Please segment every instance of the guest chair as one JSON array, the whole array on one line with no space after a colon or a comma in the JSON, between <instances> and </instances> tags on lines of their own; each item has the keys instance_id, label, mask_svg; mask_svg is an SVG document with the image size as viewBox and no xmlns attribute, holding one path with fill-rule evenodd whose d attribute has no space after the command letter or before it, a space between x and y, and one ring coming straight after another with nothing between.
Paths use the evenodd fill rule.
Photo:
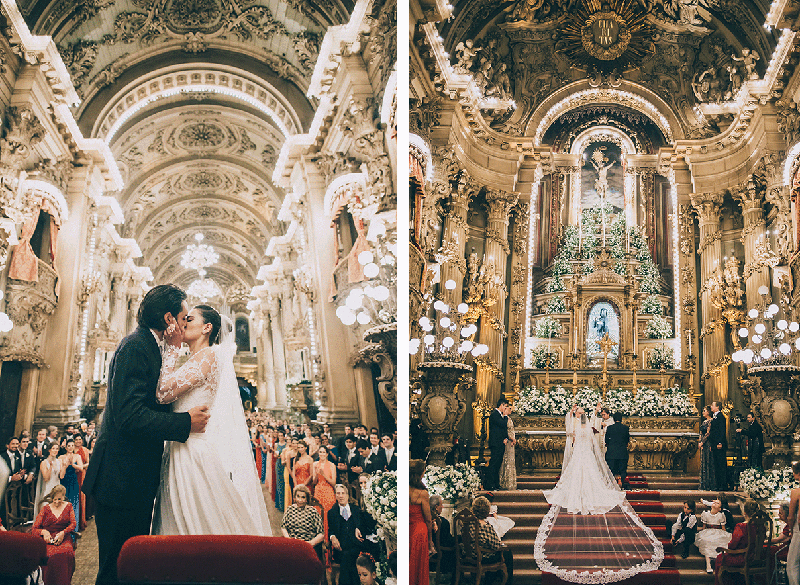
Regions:
<instances>
[{"instance_id":1,"label":"guest chair","mask_svg":"<svg viewBox=\"0 0 800 585\"><path fill-rule=\"evenodd\" d=\"M2 531L0 535L0 585L24 585L28 577L35 569L47 563L47 556L46 545L43 539L32 535L14 531Z\"/></svg>"},{"instance_id":2,"label":"guest chair","mask_svg":"<svg viewBox=\"0 0 800 585\"><path fill-rule=\"evenodd\" d=\"M6 513L6 527L10 529L18 525L25 523L27 519L22 506L23 491L26 487L24 483L20 481L14 481L9 484L3 496Z\"/></svg>"},{"instance_id":3,"label":"guest chair","mask_svg":"<svg viewBox=\"0 0 800 585\"><path fill-rule=\"evenodd\" d=\"M770 548L772 529L772 519L764 512L760 510L747 522L748 543L746 548L732 550L724 548L717 549L723 553L721 566L719 570L720 579L724 573L734 573L744 575L745 585L751 585L751 577L762 575L764 583L768 585L772 576L770 562ZM730 566L725 563L727 555L744 555L744 562L742 566Z\"/></svg>"},{"instance_id":4,"label":"guest chair","mask_svg":"<svg viewBox=\"0 0 800 585\"><path fill-rule=\"evenodd\" d=\"M296 539L272 537L215 535L196 536L139 536L129 539L123 546L118 559L118 578L122 585L193 585L213 583L217 585L250 585L271 584L294 585L318 585L324 577L324 568L313 548L306 542Z\"/></svg>"},{"instance_id":5,"label":"guest chair","mask_svg":"<svg viewBox=\"0 0 800 585\"><path fill-rule=\"evenodd\" d=\"M462 574L475 573L475 585L480 585L483 575L488 572L501 572L502 577L499 585L505 585L508 578L506 563L501 559L498 563L483 564L483 556L489 551L484 551L479 545L477 539L479 528L479 522L469 508L465 508L455 517L456 533L461 535L461 546L456 549L456 571L454 585L458 585Z\"/></svg>"},{"instance_id":6,"label":"guest chair","mask_svg":"<svg viewBox=\"0 0 800 585\"><path fill-rule=\"evenodd\" d=\"M441 526L435 533L434 542L436 554L430 557L429 562L431 571L436 573L436 578L435 585L439 585L441 578L441 567L442 561L446 553L451 553L455 554L456 548L455 546L448 547L441 545Z\"/></svg>"}]
</instances>

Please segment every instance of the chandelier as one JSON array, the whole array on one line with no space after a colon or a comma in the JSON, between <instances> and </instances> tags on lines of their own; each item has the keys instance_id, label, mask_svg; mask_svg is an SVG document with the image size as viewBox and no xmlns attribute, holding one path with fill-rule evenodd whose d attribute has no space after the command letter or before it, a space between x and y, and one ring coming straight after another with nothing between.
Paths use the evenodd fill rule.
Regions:
<instances>
[{"instance_id":1,"label":"chandelier","mask_svg":"<svg viewBox=\"0 0 800 585\"><path fill-rule=\"evenodd\" d=\"M222 297L222 292L221 290L214 280L207 278L202 278L194 281L190 284L186 291L189 296L198 299L203 302L207 302L211 299Z\"/></svg>"},{"instance_id":2,"label":"chandelier","mask_svg":"<svg viewBox=\"0 0 800 585\"><path fill-rule=\"evenodd\" d=\"M753 368L772 366L788 366L793 365L793 351L800 352L800 324L796 321L786 319L785 306L783 312L776 303L768 304L767 297L770 289L766 286L761 286L758 291L762 298L758 306L750 309L747 314L747 326L739 327L738 334L746 346L732 353L731 359L736 362L741 362ZM776 321L775 317L782 311L784 315Z\"/></svg>"},{"instance_id":3,"label":"chandelier","mask_svg":"<svg viewBox=\"0 0 800 585\"><path fill-rule=\"evenodd\" d=\"M219 261L219 255L212 246L201 243L204 237L202 233L195 235L196 244L188 245L186 250L181 257L181 265L187 269L200 271L207 267L212 265Z\"/></svg>"},{"instance_id":4,"label":"chandelier","mask_svg":"<svg viewBox=\"0 0 800 585\"><path fill-rule=\"evenodd\" d=\"M451 313L451 307L443 301L439 299L434 300L433 295L425 295L428 302L433 300L432 311L432 316L423 315L418 322L424 334L421 338L412 338L409 342L409 353L416 356L422 349L423 361L444 362L464 362L470 354L475 358L485 355L489 349L486 344L476 344L473 339L478 330L476 325L467 321L469 306L462 302ZM453 290L457 283L453 280L448 280L445 284L446 289Z\"/></svg>"}]
</instances>

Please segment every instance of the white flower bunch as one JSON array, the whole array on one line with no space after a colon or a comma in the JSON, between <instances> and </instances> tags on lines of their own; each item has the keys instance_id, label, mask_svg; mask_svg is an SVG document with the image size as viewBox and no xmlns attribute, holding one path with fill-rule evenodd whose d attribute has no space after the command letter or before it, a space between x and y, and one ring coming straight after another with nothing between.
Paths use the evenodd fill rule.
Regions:
<instances>
[{"instance_id":1,"label":"white flower bunch","mask_svg":"<svg viewBox=\"0 0 800 585\"><path fill-rule=\"evenodd\" d=\"M475 469L462 462L454 466L439 467L435 466L428 466L423 476L423 482L431 495L435 494L441 496L446 502L453 502L469 496L480 488L480 477Z\"/></svg>"},{"instance_id":2,"label":"white flower bunch","mask_svg":"<svg viewBox=\"0 0 800 585\"><path fill-rule=\"evenodd\" d=\"M363 495L366 510L376 521L380 527L396 532L397 528L397 473L393 471L379 471L372 474L366 485Z\"/></svg>"},{"instance_id":3,"label":"white flower bunch","mask_svg":"<svg viewBox=\"0 0 800 585\"><path fill-rule=\"evenodd\" d=\"M662 398L661 391L644 386L639 389L635 398L630 390L616 389L609 390L603 403L612 413L619 412L624 416L674 416L678 417L697 416L697 411L692 403L691 398L685 391L677 387L667 389ZM594 412L597 402L601 400L601 393L596 389L585 387L578 390L573 398L572 391L556 385L548 394L535 387L527 387L520 392L515 403L516 410L521 415L565 416L574 403L581 406L589 413Z\"/></svg>"},{"instance_id":4,"label":"white flower bunch","mask_svg":"<svg viewBox=\"0 0 800 585\"><path fill-rule=\"evenodd\" d=\"M759 499L787 499L791 489L800 487L800 483L796 482L790 467L780 469L776 469L765 471L753 468L744 470L739 477L739 481L740 489L749 493L752 498Z\"/></svg>"}]
</instances>

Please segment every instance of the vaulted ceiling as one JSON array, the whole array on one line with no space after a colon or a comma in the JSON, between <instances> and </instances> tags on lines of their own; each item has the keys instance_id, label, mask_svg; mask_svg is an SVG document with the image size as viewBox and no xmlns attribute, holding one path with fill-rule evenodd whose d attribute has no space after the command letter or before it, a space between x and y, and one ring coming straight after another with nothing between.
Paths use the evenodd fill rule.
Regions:
<instances>
[{"instance_id":1,"label":"vaulted ceiling","mask_svg":"<svg viewBox=\"0 0 800 585\"><path fill-rule=\"evenodd\" d=\"M353 0L17 0L34 34L53 36L83 101L74 111L84 135L105 139L117 158L126 187L117 195L125 214L124 235L136 238L143 252L142 264L152 269L155 283L171 281L186 287L198 274L181 266L179 258L198 232L220 253L220 261L207 271L223 290L238 294L252 287L270 237L283 232L276 216L284 195L270 180L278 154L287 136L307 131L314 108L305 95L326 28L348 21Z\"/></svg>"}]
</instances>

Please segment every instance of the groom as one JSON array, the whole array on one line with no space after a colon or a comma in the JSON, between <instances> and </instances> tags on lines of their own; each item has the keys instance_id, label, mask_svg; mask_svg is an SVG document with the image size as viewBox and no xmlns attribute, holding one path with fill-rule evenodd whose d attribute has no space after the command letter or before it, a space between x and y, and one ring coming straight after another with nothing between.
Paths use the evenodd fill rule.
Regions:
<instances>
[{"instance_id":1,"label":"groom","mask_svg":"<svg viewBox=\"0 0 800 585\"><path fill-rule=\"evenodd\" d=\"M142 300L137 317L138 328L120 343L111 361L108 378L107 397L101 428L81 491L96 500L96 520L99 554L99 568L96 585L117 585L117 558L124 542L133 536L149 534L155 496L160 482L161 464L165 440L185 442L191 432L203 432L209 417L207 406L195 407L187 413L171 413L171 405L158 405L155 396L162 362L161 351L165 336L182 338L188 311L185 293L175 285L159 285L150 290Z\"/></svg>"},{"instance_id":2,"label":"groom","mask_svg":"<svg viewBox=\"0 0 800 585\"><path fill-rule=\"evenodd\" d=\"M497 408L490 413L489 420L489 446L491 451L491 455L487 473L485 490L497 490L500 486L499 476L503 458L505 451L505 446L508 441L508 415L510 412L510 407L507 399L501 397L497 403Z\"/></svg>"},{"instance_id":3,"label":"groom","mask_svg":"<svg viewBox=\"0 0 800 585\"><path fill-rule=\"evenodd\" d=\"M611 471L619 483L622 488L626 483L628 455L628 444L630 440L629 426L622 424L622 414L616 411L613 415L613 424L607 427L605 434L605 440L606 450L605 459Z\"/></svg>"}]
</instances>

